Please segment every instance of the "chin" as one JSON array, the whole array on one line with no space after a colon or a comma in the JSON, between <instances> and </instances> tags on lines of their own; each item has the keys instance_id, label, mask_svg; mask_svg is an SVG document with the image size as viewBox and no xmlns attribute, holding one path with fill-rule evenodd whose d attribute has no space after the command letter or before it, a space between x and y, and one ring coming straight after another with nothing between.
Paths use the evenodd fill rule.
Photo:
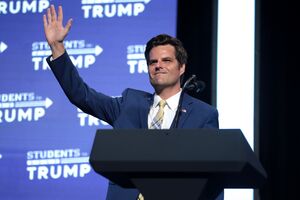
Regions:
<instances>
[{"instance_id":1,"label":"chin","mask_svg":"<svg viewBox=\"0 0 300 200\"><path fill-rule=\"evenodd\" d=\"M160 91L169 86L163 83L155 82L157 83L153 83L152 85L153 87L156 91Z\"/></svg>"},{"instance_id":2,"label":"chin","mask_svg":"<svg viewBox=\"0 0 300 200\"><path fill-rule=\"evenodd\" d=\"M159 80L155 79L157 80L152 80L151 83L153 86L158 86L156 87L161 86L165 85L165 81L164 81L160 79Z\"/></svg>"}]
</instances>

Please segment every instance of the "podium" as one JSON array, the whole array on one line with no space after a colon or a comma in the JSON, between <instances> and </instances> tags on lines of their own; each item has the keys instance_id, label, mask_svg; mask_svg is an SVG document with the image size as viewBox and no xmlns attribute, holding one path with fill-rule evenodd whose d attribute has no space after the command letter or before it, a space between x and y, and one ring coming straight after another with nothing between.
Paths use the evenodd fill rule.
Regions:
<instances>
[{"instance_id":1,"label":"podium","mask_svg":"<svg viewBox=\"0 0 300 200\"><path fill-rule=\"evenodd\" d=\"M195 200L214 200L224 188L260 188L266 180L267 175L264 169L242 133L240 129L163 129L159 130L139 129L115 129L113 130L97 130L94 141L90 157L90 163L95 172L105 177L111 181L125 188L136 188L142 193L146 200L161 200L165 199L180 200L184 199Z\"/></svg>"}]
</instances>

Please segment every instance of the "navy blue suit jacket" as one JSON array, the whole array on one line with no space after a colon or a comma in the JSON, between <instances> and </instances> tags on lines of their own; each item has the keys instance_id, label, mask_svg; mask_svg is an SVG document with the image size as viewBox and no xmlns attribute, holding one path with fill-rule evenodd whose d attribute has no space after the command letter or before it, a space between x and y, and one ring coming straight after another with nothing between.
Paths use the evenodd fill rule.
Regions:
<instances>
[{"instance_id":1,"label":"navy blue suit jacket","mask_svg":"<svg viewBox=\"0 0 300 200\"><path fill-rule=\"evenodd\" d=\"M62 56L50 62L50 56L46 59L55 76L70 101L84 112L105 121L115 128L148 128L148 114L153 101L153 94L142 91L131 89L126 89L120 97L113 98L98 92L86 85L79 75L77 71L66 52ZM187 94L183 94L182 108L179 119L178 128L218 128L218 113L216 109L208 104L192 97ZM107 200L135 200L138 195L138 191L135 189L125 189L115 184L110 182L108 187ZM224 199L221 196L220 199Z\"/></svg>"}]
</instances>

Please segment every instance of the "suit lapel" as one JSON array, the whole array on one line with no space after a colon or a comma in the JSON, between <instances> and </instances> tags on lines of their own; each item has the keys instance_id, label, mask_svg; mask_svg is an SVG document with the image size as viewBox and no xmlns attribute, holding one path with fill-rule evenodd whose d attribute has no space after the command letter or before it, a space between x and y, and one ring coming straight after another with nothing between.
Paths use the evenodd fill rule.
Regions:
<instances>
[{"instance_id":1,"label":"suit lapel","mask_svg":"<svg viewBox=\"0 0 300 200\"><path fill-rule=\"evenodd\" d=\"M184 127L184 123L186 119L187 119L191 112L192 108L193 101L192 100L185 92L183 95L182 105L180 111L178 126L178 128L182 128Z\"/></svg>"}]
</instances>

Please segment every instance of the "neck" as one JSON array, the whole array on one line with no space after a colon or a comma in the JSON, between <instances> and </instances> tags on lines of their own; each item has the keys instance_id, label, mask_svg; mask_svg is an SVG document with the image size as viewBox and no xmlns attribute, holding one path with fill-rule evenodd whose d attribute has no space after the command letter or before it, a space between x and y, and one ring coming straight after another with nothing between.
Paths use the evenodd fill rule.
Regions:
<instances>
[{"instance_id":1,"label":"neck","mask_svg":"<svg viewBox=\"0 0 300 200\"><path fill-rule=\"evenodd\" d=\"M155 90L156 94L162 98L164 100L165 100L171 97L179 92L180 92L181 88L180 87L177 87L173 88L165 88L160 90L158 89Z\"/></svg>"}]
</instances>

